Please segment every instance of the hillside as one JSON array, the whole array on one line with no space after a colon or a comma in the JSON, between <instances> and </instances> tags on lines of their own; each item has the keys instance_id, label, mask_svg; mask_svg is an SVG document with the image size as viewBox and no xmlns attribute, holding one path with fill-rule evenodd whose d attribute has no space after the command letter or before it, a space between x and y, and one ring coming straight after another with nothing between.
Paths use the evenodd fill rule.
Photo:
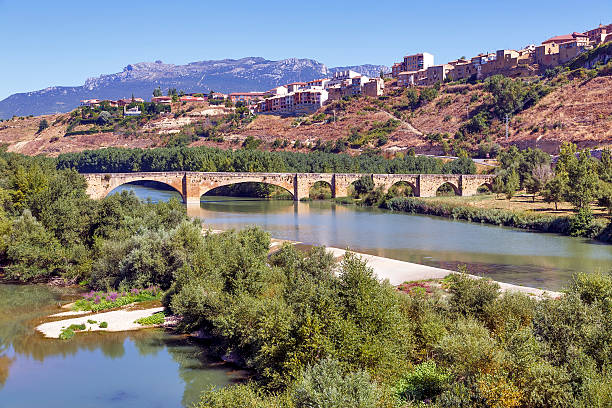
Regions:
<instances>
[{"instance_id":1,"label":"hillside","mask_svg":"<svg viewBox=\"0 0 612 408\"><path fill-rule=\"evenodd\" d=\"M78 106L80 100L93 98L102 99L111 99L128 98L132 95L149 100L154 89L159 87L163 90L174 88L188 92L207 92L211 90L227 93L232 92L265 91L281 84L299 81L306 81L329 76L337 71L349 68L368 76L378 76L381 70L388 71L388 67L380 65L366 65L330 68L315 60L293 58L277 61L272 61L257 57L248 57L236 60L230 59L193 62L185 65L166 64L160 61L154 62L144 62L128 65L120 72L87 79L83 85L71 87L55 86L32 92L14 94L0 102L0 118L9 118L14 115L21 116L67 112Z\"/></svg>"},{"instance_id":2,"label":"hillside","mask_svg":"<svg viewBox=\"0 0 612 408\"><path fill-rule=\"evenodd\" d=\"M509 138L505 141L505 125L496 112L495 96L487 88L487 83L443 85L439 90L395 88L388 82L384 97L377 98L360 97L337 101L323 107L316 114L305 117L252 116L244 109L227 108L219 106L174 104L171 112L138 118L118 118L105 127L91 125L93 116L81 120L76 113L17 119L0 122L0 142L9 145L9 150L29 154L51 154L110 146L147 147L171 145L204 145L225 148L240 148L248 138L252 147L269 150L324 151L358 153L368 149L378 149L389 154L414 148L417 153L432 154L456 154L460 148L470 151L476 156L482 157L501 146L516 144L522 147L537 147L554 154L562 142L570 140L582 147L598 147L612 144L612 76L595 76L578 71L537 82L525 83L531 93L541 92L541 97L513 115L509 123ZM39 122L44 118L51 126L38 133Z\"/></svg>"}]
</instances>

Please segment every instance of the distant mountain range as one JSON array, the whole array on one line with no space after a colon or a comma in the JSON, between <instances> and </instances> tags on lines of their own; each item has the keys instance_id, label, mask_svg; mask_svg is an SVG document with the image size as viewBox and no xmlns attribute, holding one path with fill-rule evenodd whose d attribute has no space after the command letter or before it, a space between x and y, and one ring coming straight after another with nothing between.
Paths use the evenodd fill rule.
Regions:
<instances>
[{"instance_id":1,"label":"distant mountain range","mask_svg":"<svg viewBox=\"0 0 612 408\"><path fill-rule=\"evenodd\" d=\"M65 87L56 86L33 92L13 94L0 102L0 118L9 118L15 115L20 116L48 114L69 111L78 106L81 100L90 98L107 99L116 99L134 96L149 100L155 88L159 87L165 92L169 87L188 92L207 92L211 90L222 92L264 91L279 85L299 81L306 81L328 76L340 70L351 69L367 76L378 76L381 70L388 73L389 68L381 65L365 65L329 68L315 60L294 58L277 61L272 61L259 57L248 57L236 60L229 59L194 62L184 65L166 64L160 61L139 63L127 65L121 72L88 79L83 86Z\"/></svg>"}]
</instances>

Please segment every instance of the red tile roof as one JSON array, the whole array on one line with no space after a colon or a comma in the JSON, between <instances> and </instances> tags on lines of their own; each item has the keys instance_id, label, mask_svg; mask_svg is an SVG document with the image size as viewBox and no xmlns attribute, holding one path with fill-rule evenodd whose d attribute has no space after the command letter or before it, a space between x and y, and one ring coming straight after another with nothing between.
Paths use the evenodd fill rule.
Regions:
<instances>
[{"instance_id":1,"label":"red tile roof","mask_svg":"<svg viewBox=\"0 0 612 408\"><path fill-rule=\"evenodd\" d=\"M549 39L543 42L542 43L542 44L553 43L558 43L570 41L575 39L579 37L587 37L587 35L586 34L574 32L575 33L564 35L556 36Z\"/></svg>"}]
</instances>

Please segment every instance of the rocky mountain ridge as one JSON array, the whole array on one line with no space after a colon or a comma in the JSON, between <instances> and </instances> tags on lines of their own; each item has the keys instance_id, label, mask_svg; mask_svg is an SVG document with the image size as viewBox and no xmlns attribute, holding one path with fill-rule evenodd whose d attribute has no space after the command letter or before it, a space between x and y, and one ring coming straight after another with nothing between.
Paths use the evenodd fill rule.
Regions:
<instances>
[{"instance_id":1,"label":"rocky mountain ridge","mask_svg":"<svg viewBox=\"0 0 612 408\"><path fill-rule=\"evenodd\" d=\"M69 111L78 105L80 100L89 98L110 99L126 98L132 95L148 100L154 88L159 87L163 90L174 88L188 92L207 92L211 90L227 92L263 91L282 84L298 81L306 81L331 75L340 70L351 69L368 76L377 76L382 71L387 72L390 68L380 65L364 65L329 68L316 60L293 58L273 62L260 57L247 57L240 59L211 60L194 62L183 65L167 64L160 61L129 64L120 72L87 79L83 86L55 86L32 92L14 94L0 102L0 118L9 118L14 115L21 116L48 114Z\"/></svg>"}]
</instances>

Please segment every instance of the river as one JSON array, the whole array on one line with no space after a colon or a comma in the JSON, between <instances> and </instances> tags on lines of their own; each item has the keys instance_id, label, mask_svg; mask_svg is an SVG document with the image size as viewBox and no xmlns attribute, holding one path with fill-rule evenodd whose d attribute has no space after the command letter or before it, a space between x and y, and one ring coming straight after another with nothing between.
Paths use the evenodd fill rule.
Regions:
<instances>
[{"instance_id":1,"label":"river","mask_svg":"<svg viewBox=\"0 0 612 408\"><path fill-rule=\"evenodd\" d=\"M33 328L41 318L58 310L58 304L78 296L74 291L43 286L0 285L0 408L80 406L85 407L186 407L198 400L201 391L213 386L224 386L246 375L211 358L207 352L209 344L155 329L126 333L79 333L70 341L43 339ZM258 225L277 238L351 249L370 254L450 269L465 264L471 273L487 276L500 281L556 290L564 286L575 271L612 270L612 246L551 234L532 233L519 230L416 215L401 214L377 209L338 205L323 201L308 202L276 201L204 196L201 205L187 208L188 215L201 218L211 229L227 229ZM133 190L137 196L157 201L178 197L178 193L141 186L125 185L114 191Z\"/></svg>"},{"instance_id":2,"label":"river","mask_svg":"<svg viewBox=\"0 0 612 408\"><path fill-rule=\"evenodd\" d=\"M203 196L200 206L187 207L188 214L199 218L212 229L226 229L257 225L269 232L275 238L292 240L311 244L347 248L364 253L454 270L460 265L466 265L472 274L487 276L498 281L558 291L567 284L574 272L612 271L612 245L602 244L595 241L552 234L537 233L517 229L458 221L435 217L397 213L373 208L341 205L325 201L300 202L207 196ZM117 188L116 192L126 189L132 190L138 197L158 201L180 196L176 192L135 185L125 185Z\"/></svg>"},{"instance_id":3,"label":"river","mask_svg":"<svg viewBox=\"0 0 612 408\"><path fill-rule=\"evenodd\" d=\"M208 355L209 344L157 329L118 333L107 332L79 333L72 340L45 339L33 329L42 317L59 311L58 304L67 302L77 296L74 290L38 285L0 285L0 408L29 408L38 407L53 408L76 407L86 408L115 407L129 408L152 407L187 407L198 401L202 391L214 386L224 386L243 377L245 372L236 371Z\"/></svg>"}]
</instances>

